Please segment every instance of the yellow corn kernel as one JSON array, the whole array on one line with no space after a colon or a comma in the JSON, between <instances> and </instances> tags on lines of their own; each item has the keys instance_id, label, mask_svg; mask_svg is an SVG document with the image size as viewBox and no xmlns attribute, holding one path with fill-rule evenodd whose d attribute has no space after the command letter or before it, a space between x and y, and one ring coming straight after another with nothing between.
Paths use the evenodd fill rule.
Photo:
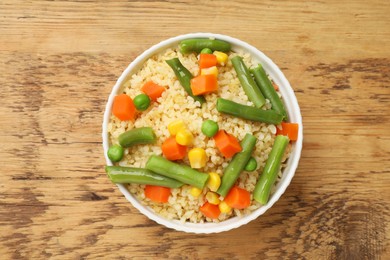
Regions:
<instances>
[{"instance_id":1,"label":"yellow corn kernel","mask_svg":"<svg viewBox=\"0 0 390 260\"><path fill-rule=\"evenodd\" d=\"M216 78L218 75L218 70L216 66L213 66L213 67L201 69L201 75L215 75Z\"/></svg>"},{"instance_id":2,"label":"yellow corn kernel","mask_svg":"<svg viewBox=\"0 0 390 260\"><path fill-rule=\"evenodd\" d=\"M216 56L217 60L217 63L221 65L222 66L226 65L228 60L228 55L225 53L218 51L214 51L214 53L212 53Z\"/></svg>"},{"instance_id":3,"label":"yellow corn kernel","mask_svg":"<svg viewBox=\"0 0 390 260\"><path fill-rule=\"evenodd\" d=\"M176 134L176 142L181 145L187 146L192 144L193 140L193 136L191 132L188 129L184 128L182 129L180 129Z\"/></svg>"},{"instance_id":4,"label":"yellow corn kernel","mask_svg":"<svg viewBox=\"0 0 390 260\"><path fill-rule=\"evenodd\" d=\"M193 197L197 197L202 193L202 189L200 189L196 187L192 187L190 191L190 193Z\"/></svg>"},{"instance_id":5,"label":"yellow corn kernel","mask_svg":"<svg viewBox=\"0 0 390 260\"><path fill-rule=\"evenodd\" d=\"M206 195L206 199L210 204L217 205L220 203L219 195L216 194L216 193L208 191Z\"/></svg>"},{"instance_id":6,"label":"yellow corn kernel","mask_svg":"<svg viewBox=\"0 0 390 260\"><path fill-rule=\"evenodd\" d=\"M174 136L176 135L178 131L185 128L185 125L183 121L181 120L176 120L168 124L168 130L171 135Z\"/></svg>"},{"instance_id":7,"label":"yellow corn kernel","mask_svg":"<svg viewBox=\"0 0 390 260\"><path fill-rule=\"evenodd\" d=\"M218 205L221 212L222 213L230 213L232 209L225 201L223 201L218 204L220 205Z\"/></svg>"},{"instance_id":8,"label":"yellow corn kernel","mask_svg":"<svg viewBox=\"0 0 390 260\"><path fill-rule=\"evenodd\" d=\"M219 175L218 174L214 172L210 172L209 174L209 178L207 183L207 187L212 191L215 192L217 191L221 183L221 179Z\"/></svg>"},{"instance_id":9,"label":"yellow corn kernel","mask_svg":"<svg viewBox=\"0 0 390 260\"><path fill-rule=\"evenodd\" d=\"M207 161L207 156L205 150L201 148L192 148L188 153L188 157L190 162L191 168L199 169L205 166Z\"/></svg>"}]
</instances>

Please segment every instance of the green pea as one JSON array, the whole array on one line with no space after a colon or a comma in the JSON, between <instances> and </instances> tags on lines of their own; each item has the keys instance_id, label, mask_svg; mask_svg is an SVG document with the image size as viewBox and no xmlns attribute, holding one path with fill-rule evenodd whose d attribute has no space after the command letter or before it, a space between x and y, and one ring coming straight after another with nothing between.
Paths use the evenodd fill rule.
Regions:
<instances>
[{"instance_id":1,"label":"green pea","mask_svg":"<svg viewBox=\"0 0 390 260\"><path fill-rule=\"evenodd\" d=\"M124 149L119 145L113 145L108 149L107 154L108 156L111 161L116 162L120 161L123 157L124 153Z\"/></svg>"},{"instance_id":2,"label":"green pea","mask_svg":"<svg viewBox=\"0 0 390 260\"><path fill-rule=\"evenodd\" d=\"M256 170L257 166L257 162L255 158L253 157L251 157L247 163L244 169L246 170L244 171L249 171L251 172L255 170Z\"/></svg>"},{"instance_id":3,"label":"green pea","mask_svg":"<svg viewBox=\"0 0 390 260\"><path fill-rule=\"evenodd\" d=\"M137 110L142 111L146 110L149 107L150 103L150 98L145 94L140 94L136 96L133 101L135 106Z\"/></svg>"},{"instance_id":4,"label":"green pea","mask_svg":"<svg viewBox=\"0 0 390 260\"><path fill-rule=\"evenodd\" d=\"M211 54L214 52L209 48L205 48L203 49L202 49L200 53L205 54Z\"/></svg>"},{"instance_id":5,"label":"green pea","mask_svg":"<svg viewBox=\"0 0 390 260\"><path fill-rule=\"evenodd\" d=\"M218 132L219 128L218 124L215 121L211 120L205 120L202 124L201 130L203 134L204 134L208 137L212 137Z\"/></svg>"}]
</instances>

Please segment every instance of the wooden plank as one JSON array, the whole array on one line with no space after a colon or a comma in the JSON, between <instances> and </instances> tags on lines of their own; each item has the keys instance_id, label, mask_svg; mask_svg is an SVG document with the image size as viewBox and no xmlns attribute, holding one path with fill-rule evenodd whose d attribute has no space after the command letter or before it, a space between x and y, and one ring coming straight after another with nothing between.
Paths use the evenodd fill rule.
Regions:
<instances>
[{"instance_id":1,"label":"wooden plank","mask_svg":"<svg viewBox=\"0 0 390 260\"><path fill-rule=\"evenodd\" d=\"M9 0L0 2L0 102L0 155L2 167L0 178L0 253L2 259L83 258L154 258L313 259L387 259L389 254L390 222L390 160L390 48L390 17L390 1L316 1L308 3L303 1L199 1L111 1L107 2L79 1L21 1L17 4ZM106 101L113 85L126 66L145 49L162 40L180 33L207 31L227 34L244 40L262 50L279 65L295 90L302 111L304 126L304 145L300 164L292 183L276 205L256 220L238 229L219 234L197 235L178 232L160 226L139 213L108 180L103 169L105 163L101 143L101 125Z\"/></svg>"}]
</instances>

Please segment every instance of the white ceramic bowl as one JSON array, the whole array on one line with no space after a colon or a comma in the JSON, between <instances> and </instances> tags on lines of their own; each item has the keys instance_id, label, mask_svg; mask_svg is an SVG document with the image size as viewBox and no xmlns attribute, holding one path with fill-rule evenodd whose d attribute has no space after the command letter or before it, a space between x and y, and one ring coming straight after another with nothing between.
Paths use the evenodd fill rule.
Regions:
<instances>
[{"instance_id":1,"label":"white ceramic bowl","mask_svg":"<svg viewBox=\"0 0 390 260\"><path fill-rule=\"evenodd\" d=\"M132 204L132 205L149 218L164 226L180 231L196 233L215 233L230 230L241 226L255 219L266 212L280 197L285 191L294 176L300 158L302 146L303 136L302 118L296 97L288 81L275 63L260 51L254 47L240 40L224 35L209 33L194 33L177 36L163 41L146 50L131 63L122 74L117 81L111 92L105 109L102 135L104 152L107 165L113 165L107 156L107 151L109 147L109 140L107 127L111 113L112 104L114 97L119 91L122 85L130 75L134 74L148 58L170 47L176 47L181 40L193 38L213 38L223 40L232 44L232 50L243 50L252 55L255 61L260 62L264 68L274 81L278 84L290 121L299 124L299 129L298 140L293 143L292 151L282 177L276 188L276 192L271 195L267 204L259 208L248 215L241 217L235 217L219 223L203 223L205 224L184 223L174 220L168 220L155 213L149 208L143 205L128 191L124 185L118 184L119 189Z\"/></svg>"}]
</instances>

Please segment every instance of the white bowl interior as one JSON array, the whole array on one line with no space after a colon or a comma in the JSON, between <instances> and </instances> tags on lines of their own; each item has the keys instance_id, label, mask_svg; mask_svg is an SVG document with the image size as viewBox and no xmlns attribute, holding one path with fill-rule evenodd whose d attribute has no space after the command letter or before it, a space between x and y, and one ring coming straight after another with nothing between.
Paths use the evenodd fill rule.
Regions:
<instances>
[{"instance_id":1,"label":"white bowl interior","mask_svg":"<svg viewBox=\"0 0 390 260\"><path fill-rule=\"evenodd\" d=\"M262 64L264 68L271 77L278 85L289 117L289 121L294 122L299 124L298 140L293 143L292 151L282 177L277 184L275 193L271 195L267 204L259 208L248 215L241 217L235 217L219 223L191 223L187 222L183 223L176 220L168 220L155 213L149 208L143 205L121 184L117 185L120 190L132 204L132 205L149 218L167 227L186 232L199 233L213 233L225 231L242 226L255 219L269 209L280 197L285 191L294 176L300 158L303 138L303 131L301 114L296 97L288 81L278 67L265 55L254 47L240 40L224 35L209 33L195 33L177 36L161 42L153 46L144 52L133 61L120 76L112 90L106 106L102 128L102 133L104 153L107 165L113 165L107 156L107 151L109 147L109 138L107 128L111 113L111 108L113 100L128 77L136 72L148 58L168 48L177 46L180 41L191 38L213 38L227 41L232 44L232 49L236 51L243 50L251 55L254 60Z\"/></svg>"}]
</instances>

